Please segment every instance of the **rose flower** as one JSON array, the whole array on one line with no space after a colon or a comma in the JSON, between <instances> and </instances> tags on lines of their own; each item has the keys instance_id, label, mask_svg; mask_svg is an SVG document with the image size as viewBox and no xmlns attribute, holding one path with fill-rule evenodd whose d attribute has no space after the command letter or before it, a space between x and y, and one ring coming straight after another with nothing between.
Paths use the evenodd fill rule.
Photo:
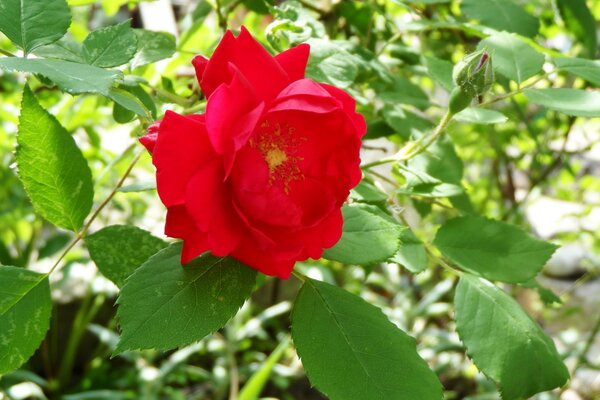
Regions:
<instances>
[{"instance_id":1,"label":"rose flower","mask_svg":"<svg viewBox=\"0 0 600 400\"><path fill-rule=\"evenodd\" d=\"M140 140L151 153L156 172L158 195L167 208L165 235L184 240L181 262L186 263L207 250L218 256L230 256L265 274L288 278L296 261L320 258L324 249L333 246L341 237L343 223L341 209L351 190L361 179L359 150L366 127L363 117L355 112L355 101L343 90L304 78L310 49L308 44L301 44L273 57L243 27L237 38L228 30L209 60L199 55L192 60L200 86L207 99L206 114L183 116L168 110L161 122L154 124Z\"/></svg>"}]
</instances>

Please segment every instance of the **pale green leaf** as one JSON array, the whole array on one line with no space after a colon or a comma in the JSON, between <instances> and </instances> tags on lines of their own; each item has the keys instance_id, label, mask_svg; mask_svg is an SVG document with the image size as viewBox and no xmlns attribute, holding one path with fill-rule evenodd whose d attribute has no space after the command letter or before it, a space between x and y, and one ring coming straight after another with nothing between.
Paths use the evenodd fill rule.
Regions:
<instances>
[{"instance_id":1,"label":"pale green leaf","mask_svg":"<svg viewBox=\"0 0 600 400\"><path fill-rule=\"evenodd\" d=\"M467 352L481 371L499 384L504 399L513 399L528 398L536 393L549 390L564 385L569 377L568 370L562 362L553 342L525 312L514 299L488 281L465 274L461 278L456 290L455 301L455 310L457 330L461 339L467 348Z\"/></svg>"},{"instance_id":2,"label":"pale green leaf","mask_svg":"<svg viewBox=\"0 0 600 400\"><path fill-rule=\"evenodd\" d=\"M104 95L108 95L109 89L116 78L120 76L120 72L116 71L109 71L89 65L60 60L44 59L28 59L13 57L0 58L0 68L9 71L17 71L42 75L57 84L60 89L73 94L84 93L99 93Z\"/></svg>"},{"instance_id":3,"label":"pale green leaf","mask_svg":"<svg viewBox=\"0 0 600 400\"><path fill-rule=\"evenodd\" d=\"M359 202L370 204L378 205L383 204L387 201L387 195L379 189L372 183L364 179L355 187L355 188L351 190L349 198L354 201Z\"/></svg>"},{"instance_id":4,"label":"pale green leaf","mask_svg":"<svg viewBox=\"0 0 600 400\"><path fill-rule=\"evenodd\" d=\"M158 32L139 29L134 29L137 39L137 52L131 61L132 69L171 57L176 52L176 40L174 36L165 32Z\"/></svg>"},{"instance_id":5,"label":"pale green leaf","mask_svg":"<svg viewBox=\"0 0 600 400\"><path fill-rule=\"evenodd\" d=\"M538 19L529 14L520 6L511 0L462 0L461 5L461 11L469 18L477 20L482 24L500 31L506 31L516 33L528 37L532 37L537 34L539 27Z\"/></svg>"},{"instance_id":6,"label":"pale green leaf","mask_svg":"<svg viewBox=\"0 0 600 400\"><path fill-rule=\"evenodd\" d=\"M600 92L596 91L590 91L567 88L550 88L546 89L528 89L524 90L525 95L531 102L545 107L549 109L573 116L588 117L600 117Z\"/></svg>"},{"instance_id":7,"label":"pale green leaf","mask_svg":"<svg viewBox=\"0 0 600 400\"><path fill-rule=\"evenodd\" d=\"M25 51L25 53L29 53L36 48L53 42L61 38L67 31L71 22L71 16L69 7L65 0L2 0L0 3L0 30L14 43Z\"/></svg>"},{"instance_id":8,"label":"pale green leaf","mask_svg":"<svg viewBox=\"0 0 600 400\"><path fill-rule=\"evenodd\" d=\"M0 294L0 376L19 367L32 356L45 336L49 327L52 305L49 286L47 276L26 269L9 266L0 266L0 280L2 287Z\"/></svg>"},{"instance_id":9,"label":"pale green leaf","mask_svg":"<svg viewBox=\"0 0 600 400\"><path fill-rule=\"evenodd\" d=\"M119 24L99 29L92 32L84 40L82 49L84 58L86 62L92 65L105 68L118 66L127 63L136 54L138 38L130 26L130 21L126 21Z\"/></svg>"},{"instance_id":10,"label":"pale green leaf","mask_svg":"<svg viewBox=\"0 0 600 400\"><path fill-rule=\"evenodd\" d=\"M461 122L465 122L479 124L493 124L504 123L509 119L505 115L498 111L486 109L475 107L469 107L456 114L454 117L454 119Z\"/></svg>"},{"instance_id":11,"label":"pale green leaf","mask_svg":"<svg viewBox=\"0 0 600 400\"><path fill-rule=\"evenodd\" d=\"M131 275L134 271L153 255L167 246L167 243L144 230L130 225L112 225L104 228L85 238L85 242L91 256L101 273L115 283L117 286L122 287L127 277Z\"/></svg>"},{"instance_id":12,"label":"pale green leaf","mask_svg":"<svg viewBox=\"0 0 600 400\"><path fill-rule=\"evenodd\" d=\"M427 265L427 255L425 246L423 244L415 235L411 230L407 228L401 232L400 239L400 246L397 252L389 261L403 266L413 273L419 273L426 269Z\"/></svg>"},{"instance_id":13,"label":"pale green leaf","mask_svg":"<svg viewBox=\"0 0 600 400\"><path fill-rule=\"evenodd\" d=\"M338 243L333 247L324 251L323 256L324 258L348 264L365 265L385 261L395 253L399 246L399 236L404 228L377 207L365 204L355 204L357 205L344 206L342 210L344 220L342 237Z\"/></svg>"},{"instance_id":14,"label":"pale green leaf","mask_svg":"<svg viewBox=\"0 0 600 400\"><path fill-rule=\"evenodd\" d=\"M600 60L589 60L578 58L570 58L562 57L554 59L555 64L557 68L575 75L591 83L596 86L600 86Z\"/></svg>"},{"instance_id":15,"label":"pale green leaf","mask_svg":"<svg viewBox=\"0 0 600 400\"><path fill-rule=\"evenodd\" d=\"M296 300L292 315L292 336L307 375L311 383L333 400L359 399L364 400L399 399L442 400L442 387L436 376L417 352L415 340L390 322L381 310L340 288L307 278Z\"/></svg>"},{"instance_id":16,"label":"pale green leaf","mask_svg":"<svg viewBox=\"0 0 600 400\"><path fill-rule=\"evenodd\" d=\"M85 62L82 55L81 45L71 39L67 39L67 37L64 37L53 43L36 48L33 52L36 56L46 58L65 60L77 63L83 63Z\"/></svg>"},{"instance_id":17,"label":"pale green leaf","mask_svg":"<svg viewBox=\"0 0 600 400\"><path fill-rule=\"evenodd\" d=\"M237 312L251 293L255 285L256 271L232 258L219 258L206 253L185 266L180 265L182 247L181 243L175 243L150 258L127 279L118 300L118 315L122 332L116 353L128 350L153 348L165 350L189 344L201 339L225 325Z\"/></svg>"},{"instance_id":18,"label":"pale green leaf","mask_svg":"<svg viewBox=\"0 0 600 400\"><path fill-rule=\"evenodd\" d=\"M453 69L453 64L448 61L433 57L427 57L425 58L427 70L431 78L444 87L446 90L451 91L455 85L453 79L452 75Z\"/></svg>"},{"instance_id":19,"label":"pale green leaf","mask_svg":"<svg viewBox=\"0 0 600 400\"><path fill-rule=\"evenodd\" d=\"M55 117L42 108L27 85L23 95L17 140L16 159L20 178L37 212L52 223L58 226L75 231L80 229L93 204L93 186L90 168L71 135L62 127Z\"/></svg>"},{"instance_id":20,"label":"pale green leaf","mask_svg":"<svg viewBox=\"0 0 600 400\"><path fill-rule=\"evenodd\" d=\"M541 71L544 63L544 55L538 52L532 47L524 41L513 34L502 32L484 39L480 42L479 49L484 49L490 53L493 60L493 65L496 72L510 79L520 83L531 77Z\"/></svg>"},{"instance_id":21,"label":"pale green leaf","mask_svg":"<svg viewBox=\"0 0 600 400\"><path fill-rule=\"evenodd\" d=\"M482 276L488 279L514 283L524 282L536 276L557 248L557 246L534 238L514 225L473 215L450 219L439 229L433 243L442 253L446 257L465 270Z\"/></svg>"}]
</instances>

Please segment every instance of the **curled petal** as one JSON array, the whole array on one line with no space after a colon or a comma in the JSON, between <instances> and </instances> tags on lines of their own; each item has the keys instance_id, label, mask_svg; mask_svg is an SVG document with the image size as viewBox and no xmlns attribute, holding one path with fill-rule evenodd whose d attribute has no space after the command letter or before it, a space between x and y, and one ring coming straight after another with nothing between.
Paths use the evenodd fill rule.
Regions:
<instances>
[{"instance_id":1,"label":"curled petal","mask_svg":"<svg viewBox=\"0 0 600 400\"><path fill-rule=\"evenodd\" d=\"M287 73L291 81L295 81L304 78L306 68L310 53L310 45L306 44L300 44L275 56L276 60Z\"/></svg>"}]
</instances>

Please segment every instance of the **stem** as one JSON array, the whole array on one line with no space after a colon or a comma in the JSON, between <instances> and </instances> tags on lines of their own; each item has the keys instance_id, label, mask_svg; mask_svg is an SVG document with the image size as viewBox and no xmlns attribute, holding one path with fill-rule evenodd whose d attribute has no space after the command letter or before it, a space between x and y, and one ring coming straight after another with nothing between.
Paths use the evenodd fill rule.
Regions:
<instances>
[{"instance_id":1,"label":"stem","mask_svg":"<svg viewBox=\"0 0 600 400\"><path fill-rule=\"evenodd\" d=\"M448 110L430 136L424 135L415 141L408 143L393 156L384 158L361 166L362 169L368 169L383 164L409 160L410 159L423 152L440 137L451 120L453 116Z\"/></svg>"},{"instance_id":2,"label":"stem","mask_svg":"<svg viewBox=\"0 0 600 400\"><path fill-rule=\"evenodd\" d=\"M0 54L2 54L9 57L16 57L15 55L8 51L1 49L0 50Z\"/></svg>"},{"instance_id":3,"label":"stem","mask_svg":"<svg viewBox=\"0 0 600 400\"><path fill-rule=\"evenodd\" d=\"M582 351L579 356L577 363L573 371L574 372L581 366L589 363L587 359L587 355L589 352L594 342L594 340L600 331L600 316L596 322L588 338Z\"/></svg>"},{"instance_id":4,"label":"stem","mask_svg":"<svg viewBox=\"0 0 600 400\"><path fill-rule=\"evenodd\" d=\"M498 102L505 99L516 95L522 92L526 89L531 87L547 77L547 76L556 71L552 70L541 75L536 79L527 85L519 88L515 90L496 97L478 104L478 107L481 107Z\"/></svg>"},{"instance_id":5,"label":"stem","mask_svg":"<svg viewBox=\"0 0 600 400\"><path fill-rule=\"evenodd\" d=\"M223 32L227 30L227 20L226 15L223 14L222 9L221 0L215 0L215 9L217 17L218 25L222 28Z\"/></svg>"},{"instance_id":6,"label":"stem","mask_svg":"<svg viewBox=\"0 0 600 400\"><path fill-rule=\"evenodd\" d=\"M305 275L301 273L296 270L293 270L292 273L294 276L295 277L304 283L305 282L309 279L309 278L305 276Z\"/></svg>"}]
</instances>

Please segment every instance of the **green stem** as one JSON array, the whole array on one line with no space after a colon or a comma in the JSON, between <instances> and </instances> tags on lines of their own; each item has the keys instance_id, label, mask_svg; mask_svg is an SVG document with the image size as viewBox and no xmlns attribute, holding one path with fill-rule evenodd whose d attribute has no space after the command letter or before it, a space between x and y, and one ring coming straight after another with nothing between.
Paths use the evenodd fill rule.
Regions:
<instances>
[{"instance_id":1,"label":"green stem","mask_svg":"<svg viewBox=\"0 0 600 400\"><path fill-rule=\"evenodd\" d=\"M15 55L8 51L1 49L0 50L0 54L2 54L9 57L16 57Z\"/></svg>"},{"instance_id":2,"label":"green stem","mask_svg":"<svg viewBox=\"0 0 600 400\"><path fill-rule=\"evenodd\" d=\"M294 276L295 277L304 283L305 282L310 278L307 277L303 274L294 269L292 272L292 273Z\"/></svg>"},{"instance_id":3,"label":"green stem","mask_svg":"<svg viewBox=\"0 0 600 400\"><path fill-rule=\"evenodd\" d=\"M416 141L408 143L393 156L384 158L361 166L362 169L368 169L382 164L399 162L408 160L423 152L441 136L452 118L453 114L447 111L431 135L423 135Z\"/></svg>"}]
</instances>

